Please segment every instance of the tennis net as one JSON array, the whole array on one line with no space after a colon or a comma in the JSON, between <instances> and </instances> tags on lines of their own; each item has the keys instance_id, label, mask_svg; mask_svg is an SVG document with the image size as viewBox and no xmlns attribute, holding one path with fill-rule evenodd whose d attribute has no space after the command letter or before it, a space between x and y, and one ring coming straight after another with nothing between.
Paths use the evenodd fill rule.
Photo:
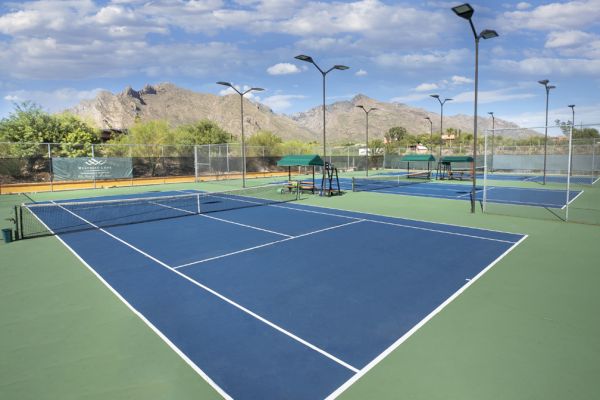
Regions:
<instances>
[{"instance_id":1,"label":"tennis net","mask_svg":"<svg viewBox=\"0 0 600 400\"><path fill-rule=\"evenodd\" d=\"M281 203L297 200L299 195L296 187L284 185L265 185L223 192L207 192L189 193L171 196L154 196L108 200L32 203L16 206L16 230L20 239L51 235L140 223L223 211Z\"/></svg>"},{"instance_id":2,"label":"tennis net","mask_svg":"<svg viewBox=\"0 0 600 400\"><path fill-rule=\"evenodd\" d=\"M359 178L353 177L352 180L352 189L354 192L361 191L370 191L409 185L429 182L431 179L431 173L427 171L408 174L392 175L379 175L372 177Z\"/></svg>"}]
</instances>

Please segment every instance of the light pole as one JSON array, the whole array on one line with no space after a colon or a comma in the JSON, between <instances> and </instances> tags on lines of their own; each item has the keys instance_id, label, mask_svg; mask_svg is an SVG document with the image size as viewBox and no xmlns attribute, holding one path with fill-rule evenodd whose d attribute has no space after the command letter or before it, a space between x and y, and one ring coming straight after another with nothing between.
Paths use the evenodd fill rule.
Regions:
<instances>
[{"instance_id":1,"label":"light pole","mask_svg":"<svg viewBox=\"0 0 600 400\"><path fill-rule=\"evenodd\" d=\"M325 102L326 100L325 92L326 94L326 75L333 70L346 70L350 68L348 66L340 65L335 65L326 71L322 70L315 62L312 57L305 55L299 55L294 58L306 62L312 63L322 75L322 87L323 103L322 107L323 115L323 157L325 160L326 154L326 118L325 116L326 106Z\"/></svg>"},{"instance_id":2,"label":"light pole","mask_svg":"<svg viewBox=\"0 0 600 400\"><path fill-rule=\"evenodd\" d=\"M245 147L244 124L244 116L243 99L244 95L252 91L263 91L263 88L254 87L250 88L245 91L241 92L230 83L228 82L219 81L217 84L230 87L231 88L240 95L241 104L241 128L242 150L242 182L244 189L246 186L246 156Z\"/></svg>"},{"instance_id":3,"label":"light pole","mask_svg":"<svg viewBox=\"0 0 600 400\"><path fill-rule=\"evenodd\" d=\"M473 146L473 165L472 169L473 181L471 197L471 213L475 213L476 187L476 173L477 151L477 124L478 88L478 69L479 47L479 42L481 38L485 39L489 39L499 36L496 31L486 29L477 34L476 30L472 21L472 16L475 10L467 3L460 5L452 8L456 15L460 17L468 20L474 36L475 42L475 70L474 93L474 123Z\"/></svg>"},{"instance_id":4,"label":"light pole","mask_svg":"<svg viewBox=\"0 0 600 400\"><path fill-rule=\"evenodd\" d=\"M490 170L493 172L494 151L495 128L495 121L494 112L488 112L489 115L491 115L492 121L492 134L491 153L491 166Z\"/></svg>"},{"instance_id":5,"label":"light pole","mask_svg":"<svg viewBox=\"0 0 600 400\"><path fill-rule=\"evenodd\" d=\"M429 116L424 118L424 119L429 121L430 125L430 144L433 145L433 123Z\"/></svg>"},{"instance_id":6,"label":"light pole","mask_svg":"<svg viewBox=\"0 0 600 400\"><path fill-rule=\"evenodd\" d=\"M357 105L356 107L361 109L365 112L366 116L366 176L368 176L369 166L369 141L368 130L369 126L368 123L369 113L372 111L377 110L377 108L372 107L367 110L363 105Z\"/></svg>"},{"instance_id":7,"label":"light pole","mask_svg":"<svg viewBox=\"0 0 600 400\"><path fill-rule=\"evenodd\" d=\"M545 130L544 151L543 174L543 184L546 185L546 177L547 155L547 150L548 128L548 116L549 94L551 89L555 89L557 87L552 85L548 85L549 80L545 79L537 82L541 84L545 87L546 95L546 100L545 123Z\"/></svg>"},{"instance_id":8,"label":"light pole","mask_svg":"<svg viewBox=\"0 0 600 400\"><path fill-rule=\"evenodd\" d=\"M439 152L439 156L438 163L441 162L442 150L442 146L443 124L443 108L444 104L448 101L452 101L454 99L450 98L447 98L442 101L439 95L435 94L429 96L437 99L440 104L441 108L440 119L440 135Z\"/></svg>"}]
</instances>

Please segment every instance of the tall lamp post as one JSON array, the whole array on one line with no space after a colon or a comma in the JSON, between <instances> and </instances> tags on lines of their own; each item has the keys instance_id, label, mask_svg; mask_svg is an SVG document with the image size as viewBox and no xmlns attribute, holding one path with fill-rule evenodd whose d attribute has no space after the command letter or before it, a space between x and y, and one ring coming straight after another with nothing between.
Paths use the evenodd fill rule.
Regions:
<instances>
[{"instance_id":1,"label":"tall lamp post","mask_svg":"<svg viewBox=\"0 0 600 400\"><path fill-rule=\"evenodd\" d=\"M491 115L492 121L492 134L491 153L491 166L490 170L493 172L494 153L495 131L495 121L494 112L488 112L489 115Z\"/></svg>"},{"instance_id":2,"label":"tall lamp post","mask_svg":"<svg viewBox=\"0 0 600 400\"><path fill-rule=\"evenodd\" d=\"M477 150L477 124L478 88L478 69L479 47L479 42L481 38L486 39L496 38L498 35L497 31L485 29L478 34L472 21L472 16L475 10L467 3L460 5L452 8L455 14L460 17L468 20L474 36L475 42L475 70L474 93L474 123L473 146L473 168L472 166L473 183L471 197L471 213L475 213L476 189L476 172Z\"/></svg>"},{"instance_id":3,"label":"tall lamp post","mask_svg":"<svg viewBox=\"0 0 600 400\"><path fill-rule=\"evenodd\" d=\"M246 185L246 156L245 147L244 124L244 116L243 99L244 95L250 92L255 91L263 91L263 88L254 87L250 88L245 91L241 92L230 83L228 82L219 81L217 84L230 87L231 88L240 95L241 115L241 127L242 149L242 184L245 189Z\"/></svg>"},{"instance_id":4,"label":"tall lamp post","mask_svg":"<svg viewBox=\"0 0 600 400\"><path fill-rule=\"evenodd\" d=\"M324 72L315 62L312 57L305 55L299 55L294 58L306 62L312 63L322 75L322 87L323 103L322 107L323 115L323 157L325 160L326 154L326 116L325 118L326 105L325 100L326 102L326 75L333 70L346 70L350 68L348 66L340 65L335 65Z\"/></svg>"},{"instance_id":5,"label":"tall lamp post","mask_svg":"<svg viewBox=\"0 0 600 400\"><path fill-rule=\"evenodd\" d=\"M374 107L369 108L368 110L362 105L357 105L356 107L361 109L365 112L366 118L366 176L368 176L369 166L369 138L368 134L369 130L368 131L369 125L368 123L369 119L369 114L372 110L373 111L378 109Z\"/></svg>"},{"instance_id":6,"label":"tall lamp post","mask_svg":"<svg viewBox=\"0 0 600 400\"><path fill-rule=\"evenodd\" d=\"M433 123L429 116L424 118L424 119L429 121L430 125L430 142L432 146L433 144Z\"/></svg>"},{"instance_id":7,"label":"tall lamp post","mask_svg":"<svg viewBox=\"0 0 600 400\"><path fill-rule=\"evenodd\" d=\"M546 95L546 100L545 123L545 130L544 151L543 174L543 184L546 185L546 177L547 155L547 150L548 128L548 116L549 94L551 89L555 89L557 87L553 85L548 85L549 80L545 79L537 82L541 84L545 87Z\"/></svg>"},{"instance_id":8,"label":"tall lamp post","mask_svg":"<svg viewBox=\"0 0 600 400\"><path fill-rule=\"evenodd\" d=\"M442 150L442 145L443 125L443 108L444 104L448 101L452 101L453 99L451 98L447 98L442 101L439 95L437 94L433 94L429 96L437 99L440 104L441 108L440 119L440 137L439 152L439 156L438 163L441 162Z\"/></svg>"}]
</instances>

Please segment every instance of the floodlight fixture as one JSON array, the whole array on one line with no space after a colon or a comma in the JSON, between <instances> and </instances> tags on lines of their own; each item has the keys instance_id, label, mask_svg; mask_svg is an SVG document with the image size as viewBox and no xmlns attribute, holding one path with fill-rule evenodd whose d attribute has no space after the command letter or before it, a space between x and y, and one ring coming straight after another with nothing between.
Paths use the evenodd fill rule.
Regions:
<instances>
[{"instance_id":1,"label":"floodlight fixture","mask_svg":"<svg viewBox=\"0 0 600 400\"><path fill-rule=\"evenodd\" d=\"M540 80L537 82L543 85L547 85L549 82L549 80L547 79L543 79L545 80Z\"/></svg>"},{"instance_id":2,"label":"floodlight fixture","mask_svg":"<svg viewBox=\"0 0 600 400\"><path fill-rule=\"evenodd\" d=\"M485 29L480 33L480 37L481 37L484 39L489 39L494 38L499 36L497 32L494 30Z\"/></svg>"},{"instance_id":3,"label":"floodlight fixture","mask_svg":"<svg viewBox=\"0 0 600 400\"><path fill-rule=\"evenodd\" d=\"M469 20L471 19L473 14L474 14L474 10L470 4L466 3L463 4L458 6L453 7L452 9L455 13L457 15L462 18Z\"/></svg>"},{"instance_id":4,"label":"floodlight fixture","mask_svg":"<svg viewBox=\"0 0 600 400\"><path fill-rule=\"evenodd\" d=\"M429 96L435 98L439 99L440 96L436 94L432 94L432 95Z\"/></svg>"},{"instance_id":5,"label":"floodlight fixture","mask_svg":"<svg viewBox=\"0 0 600 400\"><path fill-rule=\"evenodd\" d=\"M307 62L314 63L312 57L305 55L299 55L294 58L296 59Z\"/></svg>"},{"instance_id":6,"label":"floodlight fixture","mask_svg":"<svg viewBox=\"0 0 600 400\"><path fill-rule=\"evenodd\" d=\"M339 70L345 70L349 69L349 67L344 65L336 65L332 68Z\"/></svg>"},{"instance_id":7,"label":"floodlight fixture","mask_svg":"<svg viewBox=\"0 0 600 400\"><path fill-rule=\"evenodd\" d=\"M547 89L554 89L557 87L553 85L549 85L548 84Z\"/></svg>"}]
</instances>

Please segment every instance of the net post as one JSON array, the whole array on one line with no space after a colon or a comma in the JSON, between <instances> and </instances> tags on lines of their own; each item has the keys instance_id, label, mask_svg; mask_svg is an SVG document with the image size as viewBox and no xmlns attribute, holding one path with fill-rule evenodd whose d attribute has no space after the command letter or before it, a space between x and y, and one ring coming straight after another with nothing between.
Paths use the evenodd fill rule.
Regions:
<instances>
[{"instance_id":1,"label":"net post","mask_svg":"<svg viewBox=\"0 0 600 400\"><path fill-rule=\"evenodd\" d=\"M296 181L296 188L295 186L296 194L296 200L299 200L300 198L300 181Z\"/></svg>"},{"instance_id":2,"label":"net post","mask_svg":"<svg viewBox=\"0 0 600 400\"><path fill-rule=\"evenodd\" d=\"M14 205L14 216L15 234L15 240L19 240L20 236L19 235L19 229L18 216L18 212L17 205Z\"/></svg>"},{"instance_id":3,"label":"net post","mask_svg":"<svg viewBox=\"0 0 600 400\"><path fill-rule=\"evenodd\" d=\"M352 177L352 191L355 192L356 192L355 177Z\"/></svg>"},{"instance_id":4,"label":"net post","mask_svg":"<svg viewBox=\"0 0 600 400\"><path fill-rule=\"evenodd\" d=\"M569 150L568 154L567 177L566 197L565 222L566 220L568 223L569 217L570 192L571 171L572 155L572 147L573 127L574 123L572 121L569 134Z\"/></svg>"},{"instance_id":5,"label":"net post","mask_svg":"<svg viewBox=\"0 0 600 400\"><path fill-rule=\"evenodd\" d=\"M201 212L200 194L199 192L196 196L197 208L197 214L200 214Z\"/></svg>"},{"instance_id":6,"label":"net post","mask_svg":"<svg viewBox=\"0 0 600 400\"><path fill-rule=\"evenodd\" d=\"M22 238L24 238L23 221L23 206L21 205L22 206L17 206L18 208L18 217L17 217L19 229L21 237Z\"/></svg>"}]
</instances>

